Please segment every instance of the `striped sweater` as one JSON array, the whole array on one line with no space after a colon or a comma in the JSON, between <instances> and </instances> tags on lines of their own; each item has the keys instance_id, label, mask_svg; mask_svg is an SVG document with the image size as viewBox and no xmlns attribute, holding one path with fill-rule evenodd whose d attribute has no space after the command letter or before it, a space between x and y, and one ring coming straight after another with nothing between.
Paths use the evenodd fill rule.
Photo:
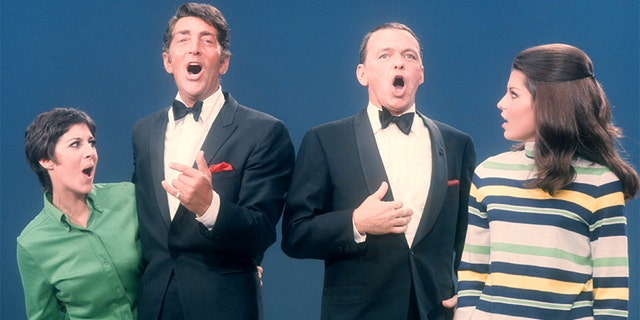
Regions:
<instances>
[{"instance_id":1,"label":"striped sweater","mask_svg":"<svg viewBox=\"0 0 640 320\"><path fill-rule=\"evenodd\" d=\"M606 167L582 160L572 162L577 174L575 181L552 196L541 190L524 186L534 177L533 144L528 144L526 150L499 154L486 160L476 168L469 198L469 225L459 273L459 299L455 319L625 319L628 314L628 268L627 231L622 188L618 178Z\"/></svg>"}]
</instances>

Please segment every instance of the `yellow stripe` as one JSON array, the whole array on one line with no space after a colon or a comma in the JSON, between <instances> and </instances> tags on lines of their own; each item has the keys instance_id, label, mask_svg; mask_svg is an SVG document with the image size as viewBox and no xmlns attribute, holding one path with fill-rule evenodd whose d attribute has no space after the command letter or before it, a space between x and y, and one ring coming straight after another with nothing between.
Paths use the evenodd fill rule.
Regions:
<instances>
[{"instance_id":1,"label":"yellow stripe","mask_svg":"<svg viewBox=\"0 0 640 320\"><path fill-rule=\"evenodd\" d=\"M600 209L614 206L623 205L625 204L624 200L624 196L622 192L614 192L616 193L612 193L608 194L596 199L596 203L597 207L594 208L594 212L596 210L600 210Z\"/></svg>"},{"instance_id":2,"label":"yellow stripe","mask_svg":"<svg viewBox=\"0 0 640 320\"><path fill-rule=\"evenodd\" d=\"M487 278L487 274L470 271L464 270L458 271L458 275L459 281L478 281L485 282Z\"/></svg>"},{"instance_id":3,"label":"yellow stripe","mask_svg":"<svg viewBox=\"0 0 640 320\"><path fill-rule=\"evenodd\" d=\"M574 294L584 291L593 291L592 279L585 283L575 283L542 278L534 277L512 275L501 273L492 273L490 277L486 280L486 285L491 286L501 286L520 289L533 290L548 292L552 291L561 294Z\"/></svg>"},{"instance_id":4,"label":"yellow stripe","mask_svg":"<svg viewBox=\"0 0 640 320\"><path fill-rule=\"evenodd\" d=\"M491 185L476 190L476 199L479 203L484 199L484 195L490 194L497 196L506 196L541 200L552 199L556 199L570 202L583 207L592 212L608 207L618 205L624 205L624 200L622 192L617 192L605 195L599 198L595 198L586 194L580 192L568 190L559 190L554 197L541 189L526 189L504 186L497 186Z\"/></svg>"},{"instance_id":5,"label":"yellow stripe","mask_svg":"<svg viewBox=\"0 0 640 320\"><path fill-rule=\"evenodd\" d=\"M472 183L470 187L470 195L473 197L477 198L477 201L479 202L483 199L478 199L479 195L478 194L478 190L476 186Z\"/></svg>"},{"instance_id":6,"label":"yellow stripe","mask_svg":"<svg viewBox=\"0 0 640 320\"><path fill-rule=\"evenodd\" d=\"M628 300L629 298L629 292L628 288L596 288L593 290L594 294L594 298L597 300L611 299Z\"/></svg>"}]
</instances>

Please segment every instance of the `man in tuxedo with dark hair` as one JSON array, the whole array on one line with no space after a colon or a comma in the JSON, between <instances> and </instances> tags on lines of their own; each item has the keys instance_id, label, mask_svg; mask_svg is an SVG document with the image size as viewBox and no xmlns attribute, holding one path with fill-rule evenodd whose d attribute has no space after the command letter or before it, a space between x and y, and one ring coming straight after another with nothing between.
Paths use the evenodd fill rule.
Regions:
<instances>
[{"instance_id":1,"label":"man in tuxedo with dark hair","mask_svg":"<svg viewBox=\"0 0 640 320\"><path fill-rule=\"evenodd\" d=\"M268 115L238 104L229 93L222 91L219 79L229 69L229 29L223 15L215 7L205 4L188 3L181 6L169 21L165 35L162 55L166 71L174 77L178 92L171 107L164 108L138 121L133 128L134 175L144 267L139 293L139 319L259 319L263 318L260 282L257 269L265 250L276 241L276 225L280 217L294 162L294 149L287 129L282 122Z\"/></svg>"},{"instance_id":2,"label":"man in tuxedo with dark hair","mask_svg":"<svg viewBox=\"0 0 640 320\"><path fill-rule=\"evenodd\" d=\"M387 23L376 28L364 37L360 51L360 63L355 71L358 81L368 88L369 105L354 116L312 128L304 137L298 155L284 213L282 249L290 257L320 259L326 261L322 305L322 319L452 319L455 302L455 275L463 247L467 221L467 201L475 160L475 153L472 141L468 135L446 124L430 119L416 110L415 99L416 91L424 80L420 43L412 30L401 23Z\"/></svg>"}]
</instances>

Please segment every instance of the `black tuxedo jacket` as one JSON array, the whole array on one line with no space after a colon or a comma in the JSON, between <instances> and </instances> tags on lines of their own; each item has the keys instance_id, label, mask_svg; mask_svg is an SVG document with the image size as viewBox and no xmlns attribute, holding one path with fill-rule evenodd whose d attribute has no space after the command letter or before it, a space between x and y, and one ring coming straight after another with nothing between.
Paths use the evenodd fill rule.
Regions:
<instances>
[{"instance_id":1,"label":"black tuxedo jacket","mask_svg":"<svg viewBox=\"0 0 640 320\"><path fill-rule=\"evenodd\" d=\"M139 319L157 319L170 276L176 282L186 319L256 319L262 316L261 290L256 268L264 252L276 239L276 226L281 214L294 163L294 150L288 131L282 122L270 116L238 104L229 94L224 93L226 101L211 127L202 147L208 165L224 162L230 163L234 170L212 173L212 187L220 196L221 202L218 219L211 231L195 220L195 214L180 206L173 220L170 219L166 193L160 183L164 178L164 145L168 109L161 110L138 121L133 128L134 175L144 268L139 293Z\"/></svg>"},{"instance_id":2,"label":"black tuxedo jacket","mask_svg":"<svg viewBox=\"0 0 640 320\"><path fill-rule=\"evenodd\" d=\"M325 273L322 303L322 319L391 319L406 320L413 286L421 319L447 319L453 315L441 306L441 301L455 295L454 276L460 260L467 224L468 193L475 163L475 153L472 141L469 136L447 125L420 116L430 133L432 149L432 174L429 192L412 248L408 245L404 234L368 235L365 242L358 244L354 241L352 211L378 189L382 181L388 181L365 108L354 116L311 129L305 136L299 152L284 212L282 250L291 257L321 259L325 261ZM393 200L392 185L384 200Z\"/></svg>"}]
</instances>

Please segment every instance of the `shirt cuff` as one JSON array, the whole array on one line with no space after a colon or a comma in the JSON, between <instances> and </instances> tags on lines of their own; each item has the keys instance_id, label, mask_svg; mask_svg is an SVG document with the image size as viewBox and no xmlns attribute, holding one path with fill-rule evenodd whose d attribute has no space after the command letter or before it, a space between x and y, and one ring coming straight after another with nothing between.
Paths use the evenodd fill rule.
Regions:
<instances>
[{"instance_id":1,"label":"shirt cuff","mask_svg":"<svg viewBox=\"0 0 640 320\"><path fill-rule=\"evenodd\" d=\"M206 212L202 216L198 217L196 215L196 220L204 225L208 230L212 229L217 219L219 213L220 205L220 196L216 192L212 190L213 196L211 204Z\"/></svg>"},{"instance_id":2,"label":"shirt cuff","mask_svg":"<svg viewBox=\"0 0 640 320\"><path fill-rule=\"evenodd\" d=\"M366 234L362 235L357 229L355 225L355 222L352 221L353 227L353 231L354 239L356 243L362 243L366 241Z\"/></svg>"}]
</instances>

